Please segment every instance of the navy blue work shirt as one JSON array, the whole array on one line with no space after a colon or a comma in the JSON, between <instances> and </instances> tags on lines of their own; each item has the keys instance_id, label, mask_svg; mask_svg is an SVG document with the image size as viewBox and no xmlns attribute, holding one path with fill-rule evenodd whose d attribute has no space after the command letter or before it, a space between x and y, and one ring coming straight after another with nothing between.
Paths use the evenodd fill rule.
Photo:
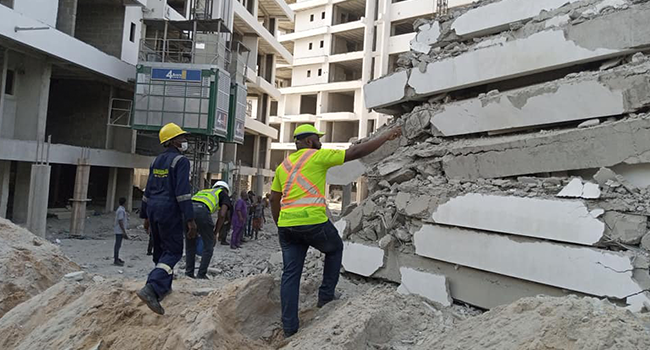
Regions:
<instances>
[{"instance_id":1,"label":"navy blue work shirt","mask_svg":"<svg viewBox=\"0 0 650 350\"><path fill-rule=\"evenodd\" d=\"M194 214L191 201L192 193L189 179L190 175L190 161L184 156L174 147L169 147L166 151L156 157L150 168L150 172L142 202L140 213L140 218L147 219L147 205L175 205L186 221L194 219Z\"/></svg>"}]
</instances>

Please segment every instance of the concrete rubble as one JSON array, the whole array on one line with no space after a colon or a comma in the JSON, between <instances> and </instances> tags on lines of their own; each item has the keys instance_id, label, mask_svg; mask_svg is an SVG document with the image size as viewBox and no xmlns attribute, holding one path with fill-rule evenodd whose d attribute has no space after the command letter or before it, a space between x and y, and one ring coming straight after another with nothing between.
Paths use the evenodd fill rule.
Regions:
<instances>
[{"instance_id":1,"label":"concrete rubble","mask_svg":"<svg viewBox=\"0 0 650 350\"><path fill-rule=\"evenodd\" d=\"M368 83L364 89L366 106L380 112L392 114L404 131L402 139L379 149L380 157L365 157L355 164L355 173L364 172L368 180L369 197L343 217L338 229L349 244L359 244L384 251L382 264L369 276L402 284L401 291L447 289L452 300L491 309L527 296L576 294L604 298L635 311L650 308L650 235L647 224L650 211L650 165L650 61L646 56L650 41L649 27L641 24L650 22L650 1L644 0L525 0L487 0L456 8L435 20L417 20L410 52L401 55L396 72ZM360 258L350 254L347 266L361 265Z\"/></svg>"}]
</instances>

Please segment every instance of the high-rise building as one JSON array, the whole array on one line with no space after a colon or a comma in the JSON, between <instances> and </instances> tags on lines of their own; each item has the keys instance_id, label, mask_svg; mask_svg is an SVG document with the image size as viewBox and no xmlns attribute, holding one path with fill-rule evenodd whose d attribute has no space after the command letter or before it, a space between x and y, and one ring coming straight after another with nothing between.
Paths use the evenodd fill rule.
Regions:
<instances>
[{"instance_id":1,"label":"high-rise building","mask_svg":"<svg viewBox=\"0 0 650 350\"><path fill-rule=\"evenodd\" d=\"M345 149L356 140L369 136L388 121L388 116L373 112L366 108L363 97L363 86L369 81L392 72L399 55L410 50L409 44L415 35L413 24L418 18L431 18L435 16L437 5L446 6L445 2L429 0L304 0L289 5L295 13L295 27L281 27L284 32L279 41L293 52L293 65L279 65L276 74L282 97L277 105L272 105L271 125L277 129L279 136L277 142L272 143L271 160L270 164L273 169L295 148L291 135L298 125L308 123L327 133L322 139L324 148ZM365 184L361 180L352 186L353 198L362 199L365 195ZM340 197L341 186L328 186L327 191L331 198ZM460 0L451 2L450 7L471 2Z\"/></svg>"}]
</instances>

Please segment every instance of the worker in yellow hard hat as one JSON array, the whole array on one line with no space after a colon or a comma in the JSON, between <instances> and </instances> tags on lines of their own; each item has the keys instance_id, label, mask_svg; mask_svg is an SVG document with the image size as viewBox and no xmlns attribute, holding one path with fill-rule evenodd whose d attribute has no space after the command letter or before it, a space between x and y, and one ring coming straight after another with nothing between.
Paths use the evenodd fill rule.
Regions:
<instances>
[{"instance_id":1,"label":"worker in yellow hard hat","mask_svg":"<svg viewBox=\"0 0 650 350\"><path fill-rule=\"evenodd\" d=\"M156 158L150 168L150 172L142 202L140 217L144 219L144 224L146 231L150 229L153 240L153 260L156 265L149 275L145 287L136 293L148 306L151 310L159 314L165 314L160 302L171 290L174 266L181 259L183 252L183 230L187 228L187 237L192 238L196 237L197 226L195 222L192 201L192 194L189 180L190 176L190 162L182 153L188 150L187 133L174 123L168 123L159 132L160 143L167 149Z\"/></svg>"},{"instance_id":2,"label":"worker in yellow hard hat","mask_svg":"<svg viewBox=\"0 0 650 350\"><path fill-rule=\"evenodd\" d=\"M401 127L396 127L369 141L355 145L346 150L321 149L320 137L325 135L313 126L306 124L296 128L294 135L297 151L289 155L277 169L272 185L270 202L274 219L277 224L283 259L283 271L281 285L282 318L284 334L288 337L296 333L299 327L298 310L300 280L307 250L311 246L325 254L324 273L322 285L320 286L317 306L321 307L334 299L335 288L338 282L343 252L343 243L336 229L327 217L325 196L326 174L328 169L365 156L373 152L387 141L395 139L401 135Z\"/></svg>"}]
</instances>

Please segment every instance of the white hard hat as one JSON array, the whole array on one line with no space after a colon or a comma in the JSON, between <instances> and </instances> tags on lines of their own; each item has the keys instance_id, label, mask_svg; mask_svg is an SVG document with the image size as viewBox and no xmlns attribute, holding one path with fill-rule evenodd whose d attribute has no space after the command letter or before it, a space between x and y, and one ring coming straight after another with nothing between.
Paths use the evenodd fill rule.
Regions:
<instances>
[{"instance_id":1,"label":"white hard hat","mask_svg":"<svg viewBox=\"0 0 650 350\"><path fill-rule=\"evenodd\" d=\"M229 193L230 191L230 189L228 184L224 181L217 181L213 186L213 188L221 187L226 189Z\"/></svg>"}]
</instances>

